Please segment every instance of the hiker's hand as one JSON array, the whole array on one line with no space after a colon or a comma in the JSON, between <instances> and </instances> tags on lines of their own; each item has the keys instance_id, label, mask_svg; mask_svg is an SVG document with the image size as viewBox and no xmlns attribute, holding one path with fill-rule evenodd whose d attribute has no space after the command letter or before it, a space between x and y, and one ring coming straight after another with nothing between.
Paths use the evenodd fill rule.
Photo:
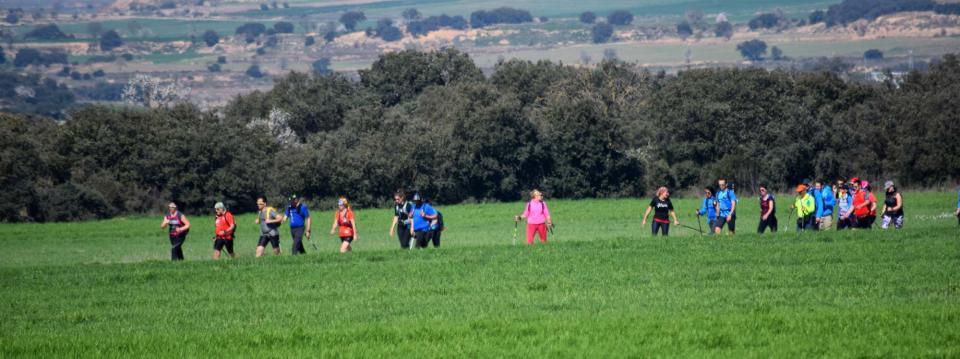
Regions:
<instances>
[{"instance_id":1,"label":"hiker's hand","mask_svg":"<svg viewBox=\"0 0 960 359\"><path fill-rule=\"evenodd\" d=\"M676 220L674 221L674 225L675 225L679 226L680 224L678 220Z\"/></svg>"},{"instance_id":2,"label":"hiker's hand","mask_svg":"<svg viewBox=\"0 0 960 359\"><path fill-rule=\"evenodd\" d=\"M331 235L335 233L335 230L333 229L331 229L330 233Z\"/></svg>"},{"instance_id":3,"label":"hiker's hand","mask_svg":"<svg viewBox=\"0 0 960 359\"><path fill-rule=\"evenodd\" d=\"M728 222L731 221L732 217L732 215L728 215L727 217L726 215L726 219Z\"/></svg>"},{"instance_id":4,"label":"hiker's hand","mask_svg":"<svg viewBox=\"0 0 960 359\"><path fill-rule=\"evenodd\" d=\"M645 225L646 224L646 220L645 218L642 222L642 225Z\"/></svg>"},{"instance_id":5,"label":"hiker's hand","mask_svg":"<svg viewBox=\"0 0 960 359\"><path fill-rule=\"evenodd\" d=\"M514 217L515 222L516 221L520 221L520 218L522 218L518 215Z\"/></svg>"},{"instance_id":6,"label":"hiker's hand","mask_svg":"<svg viewBox=\"0 0 960 359\"><path fill-rule=\"evenodd\" d=\"M762 220L767 220L768 216L769 215L763 215L762 218Z\"/></svg>"}]
</instances>

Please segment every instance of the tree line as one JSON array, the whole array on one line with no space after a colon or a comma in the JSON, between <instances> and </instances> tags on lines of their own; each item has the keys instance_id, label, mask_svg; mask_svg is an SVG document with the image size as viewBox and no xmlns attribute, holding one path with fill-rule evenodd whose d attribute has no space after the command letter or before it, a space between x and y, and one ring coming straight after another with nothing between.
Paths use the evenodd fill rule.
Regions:
<instances>
[{"instance_id":1,"label":"tree line","mask_svg":"<svg viewBox=\"0 0 960 359\"><path fill-rule=\"evenodd\" d=\"M756 69L696 69L672 75L651 72L623 62L605 61L590 69L543 61L502 60L486 77L468 56L454 49L437 52L406 51L384 54L355 81L339 75L291 73L277 80L272 90L239 96L224 107L205 111L188 104L152 108L95 105L74 110L62 124L43 117L0 114L0 218L6 221L41 221L104 218L122 214L160 211L166 201L175 200L187 213L210 212L212 203L222 200L238 212L254 210L255 197L262 194L274 199L293 192L320 202L344 194L360 206L386 205L397 188L422 191L441 203L518 200L527 189L538 187L550 196L564 198L644 196L661 184L674 189L697 188L723 176L737 183L742 192L762 183L779 190L806 178L833 179L855 175L873 179L894 179L904 186L938 186L960 177L960 60L949 54L924 73L912 72L901 81L878 84L847 81L835 74Z\"/></svg>"}]
</instances>

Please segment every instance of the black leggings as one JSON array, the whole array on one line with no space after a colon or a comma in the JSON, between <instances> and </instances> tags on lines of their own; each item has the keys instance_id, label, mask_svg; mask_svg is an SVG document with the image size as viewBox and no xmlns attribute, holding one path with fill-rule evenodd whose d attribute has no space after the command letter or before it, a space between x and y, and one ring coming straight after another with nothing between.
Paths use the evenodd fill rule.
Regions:
<instances>
[{"instance_id":1,"label":"black leggings","mask_svg":"<svg viewBox=\"0 0 960 359\"><path fill-rule=\"evenodd\" d=\"M186 237L186 232L177 236L169 238L171 243L171 260L176 261L185 259L184 258L182 246L185 241Z\"/></svg>"},{"instance_id":2,"label":"black leggings","mask_svg":"<svg viewBox=\"0 0 960 359\"><path fill-rule=\"evenodd\" d=\"M657 235L658 231L662 229L662 235L664 236L668 236L669 228L670 224L669 223L665 223L657 222L655 219L652 224L652 232L653 236Z\"/></svg>"},{"instance_id":3,"label":"black leggings","mask_svg":"<svg viewBox=\"0 0 960 359\"><path fill-rule=\"evenodd\" d=\"M401 249L409 249L412 236L408 227L399 222L396 229Z\"/></svg>"},{"instance_id":4,"label":"black leggings","mask_svg":"<svg viewBox=\"0 0 960 359\"><path fill-rule=\"evenodd\" d=\"M434 247L439 247L441 238L442 230L438 229L436 229L431 231L431 239Z\"/></svg>"},{"instance_id":5,"label":"black leggings","mask_svg":"<svg viewBox=\"0 0 960 359\"><path fill-rule=\"evenodd\" d=\"M761 220L758 227L758 233L763 234L768 227L772 233L777 233L777 228L778 222L776 216L770 215L767 220Z\"/></svg>"}]
</instances>

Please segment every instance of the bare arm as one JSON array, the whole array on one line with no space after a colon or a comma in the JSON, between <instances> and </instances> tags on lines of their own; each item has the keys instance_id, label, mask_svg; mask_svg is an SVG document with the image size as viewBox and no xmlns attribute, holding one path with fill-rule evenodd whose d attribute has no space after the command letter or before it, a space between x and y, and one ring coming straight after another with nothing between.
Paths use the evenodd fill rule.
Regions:
<instances>
[{"instance_id":1,"label":"bare arm","mask_svg":"<svg viewBox=\"0 0 960 359\"><path fill-rule=\"evenodd\" d=\"M396 228L399 221L399 217L394 215L392 223L389 230L389 236L393 237L395 229Z\"/></svg>"},{"instance_id":2,"label":"bare arm","mask_svg":"<svg viewBox=\"0 0 960 359\"><path fill-rule=\"evenodd\" d=\"M674 210L670 210L670 213L674 220L674 224L677 225L679 225L679 222L677 218L676 214Z\"/></svg>"},{"instance_id":3,"label":"bare arm","mask_svg":"<svg viewBox=\"0 0 960 359\"><path fill-rule=\"evenodd\" d=\"M161 230L162 229L166 228L169 224L169 221L165 216L160 226Z\"/></svg>"},{"instance_id":4,"label":"bare arm","mask_svg":"<svg viewBox=\"0 0 960 359\"><path fill-rule=\"evenodd\" d=\"M339 214L335 214L335 216L331 227L330 234L334 234L336 230L338 224L338 220Z\"/></svg>"},{"instance_id":5,"label":"bare arm","mask_svg":"<svg viewBox=\"0 0 960 359\"><path fill-rule=\"evenodd\" d=\"M642 223L643 224L645 225L646 222L650 212L651 212L652 208L651 206L648 206L643 216Z\"/></svg>"},{"instance_id":6,"label":"bare arm","mask_svg":"<svg viewBox=\"0 0 960 359\"><path fill-rule=\"evenodd\" d=\"M186 216L181 214L181 219L183 223L183 224L179 229L180 232L186 231L190 229L191 225L189 221Z\"/></svg>"},{"instance_id":7,"label":"bare arm","mask_svg":"<svg viewBox=\"0 0 960 359\"><path fill-rule=\"evenodd\" d=\"M357 227L355 219L352 218L350 221L351 225L353 229L353 239L354 241L358 240L358 234Z\"/></svg>"},{"instance_id":8,"label":"bare arm","mask_svg":"<svg viewBox=\"0 0 960 359\"><path fill-rule=\"evenodd\" d=\"M899 192L896 195L896 205L893 209L893 211L896 211L902 208L902 198Z\"/></svg>"}]
</instances>

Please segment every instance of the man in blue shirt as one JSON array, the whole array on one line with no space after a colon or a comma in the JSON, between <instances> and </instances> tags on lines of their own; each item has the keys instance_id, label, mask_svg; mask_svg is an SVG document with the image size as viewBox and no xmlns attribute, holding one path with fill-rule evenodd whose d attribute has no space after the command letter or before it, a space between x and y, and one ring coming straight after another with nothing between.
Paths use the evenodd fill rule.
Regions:
<instances>
[{"instance_id":1,"label":"man in blue shirt","mask_svg":"<svg viewBox=\"0 0 960 359\"><path fill-rule=\"evenodd\" d=\"M814 193L816 205L816 210L815 215L819 230L823 231L830 229L833 223L833 214L835 203L836 203L832 189L828 186L824 186L822 180L817 180L815 183L815 189Z\"/></svg>"},{"instance_id":2,"label":"man in blue shirt","mask_svg":"<svg viewBox=\"0 0 960 359\"><path fill-rule=\"evenodd\" d=\"M293 241L292 251L292 255L305 254L305 249L302 242L305 233L308 239L311 234L311 220L308 207L305 203L302 203L300 198L295 194L290 197L290 201L284 213L284 221L289 220L290 224L290 230Z\"/></svg>"},{"instance_id":3,"label":"man in blue shirt","mask_svg":"<svg viewBox=\"0 0 960 359\"><path fill-rule=\"evenodd\" d=\"M413 196L414 205L409 215L412 220L412 224L410 227L411 234L415 239L417 248L426 248L430 239L429 235L430 231L431 222L437 218L437 212L429 203L425 203L421 195L418 193Z\"/></svg>"},{"instance_id":4,"label":"man in blue shirt","mask_svg":"<svg viewBox=\"0 0 960 359\"><path fill-rule=\"evenodd\" d=\"M735 234L735 227L737 199L733 189L728 189L725 179L722 178L718 180L718 190L716 194L717 204L717 217L714 224L714 232L719 235L725 223L726 224L730 235Z\"/></svg>"}]
</instances>

